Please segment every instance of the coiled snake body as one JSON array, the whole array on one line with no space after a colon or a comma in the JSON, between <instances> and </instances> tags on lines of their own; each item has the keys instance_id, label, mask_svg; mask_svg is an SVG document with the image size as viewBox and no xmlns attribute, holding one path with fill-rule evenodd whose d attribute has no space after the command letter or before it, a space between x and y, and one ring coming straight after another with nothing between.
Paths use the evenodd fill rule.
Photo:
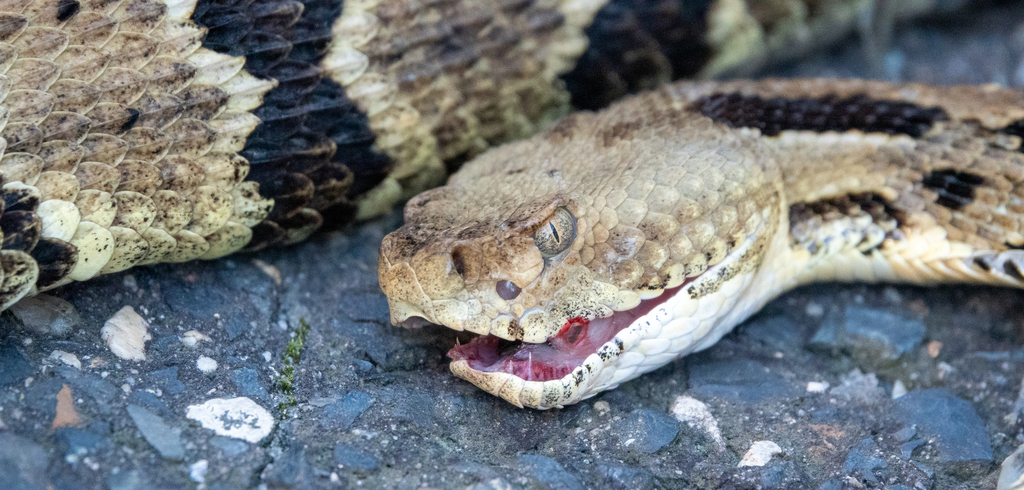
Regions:
<instances>
[{"instance_id":1,"label":"coiled snake body","mask_svg":"<svg viewBox=\"0 0 1024 490\"><path fill-rule=\"evenodd\" d=\"M531 135L575 106L595 109L624 94L683 76L706 77L797 54L853 30L870 2L783 0L767 4L729 0L502 0L227 0L13 0L0 2L0 232L0 311L29 295L139 265L205 259L302 240L320 228L333 228L387 211L392 205L442 181L446 172L497 144ZM1017 137L1018 101L1011 92L965 89L961 92L810 82L791 86L682 86L628 103L604 115L566 118L537 141L491 153L454 178L452 185L471 189L460 202L443 190L412 201L408 226L384 244L381 278L398 321L414 314L459 328L532 342L593 339L579 330L598 331L596 319L682 285L714 302L735 302L769 271L794 284L804 279L794 268L766 266L786 260L784 237L807 244L808 263L834 264L836 236L867 237L866 258L946 232L950 260L992 252L965 269L980 281L1012 280L1012 255L997 253L1018 244L1012 174ZM576 382L561 395L525 384L473 373L464 358L455 369L523 405L556 406L589 394ZM833 127L802 118L831 104L825 96L839 97L852 119ZM545 255L531 249L537 228L554 213L562 218L543 243L572 250ZM812 130L877 129L893 137L793 133L794 123ZM853 166L817 168L822 158L786 159L786 155L834 151ZM590 378L608 387L654 364L645 362ZM780 290L776 287L744 300L724 324L732 323ZM543 361L540 351L526 367L553 376L576 367ZM905 150L923 138L940 138L928 148L957 150L950 158ZM653 337L641 350L666 360L680 351ZM878 99L909 99L917 106L892 105L892 111L909 111L906 121L883 110ZM675 157L660 151L651 138L687 142ZM901 2L892 15L914 15L933 7ZM765 113L777 118L759 135L752 129L723 129L764 122ZM908 167L893 152L930 156ZM734 91L785 99L720 98ZM597 166L590 170L571 163L586 155ZM635 362L624 343L616 362ZM669 172L674 185L664 185L654 172ZM698 179L692 164L708 167Z\"/></svg>"},{"instance_id":2,"label":"coiled snake body","mask_svg":"<svg viewBox=\"0 0 1024 490\"><path fill-rule=\"evenodd\" d=\"M598 113L569 116L533 139L492 150L465 166L447 185L416 196L405 208L406 224L382 242L379 279L390 303L393 323L417 324L421 319L481 335L451 351L453 372L518 406L549 408L573 403L712 344L774 296L800 284L821 280L895 281L925 284L953 281L1023 286L1024 154L1020 150L1024 92L990 87L939 88L845 80L769 80L761 82L684 83L636 97Z\"/></svg>"}]
</instances>

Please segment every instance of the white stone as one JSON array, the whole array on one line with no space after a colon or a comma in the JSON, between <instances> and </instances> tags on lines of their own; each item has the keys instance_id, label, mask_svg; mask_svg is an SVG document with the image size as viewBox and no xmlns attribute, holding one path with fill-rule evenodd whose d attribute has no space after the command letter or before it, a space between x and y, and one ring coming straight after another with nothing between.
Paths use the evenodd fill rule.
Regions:
<instances>
[{"instance_id":1,"label":"white stone","mask_svg":"<svg viewBox=\"0 0 1024 490\"><path fill-rule=\"evenodd\" d=\"M182 344L188 347L195 347L199 342L206 341L211 341L210 337L198 331L194 330L190 330L182 334L180 338Z\"/></svg>"},{"instance_id":2,"label":"white stone","mask_svg":"<svg viewBox=\"0 0 1024 490\"><path fill-rule=\"evenodd\" d=\"M73 367L77 369L81 370L81 363L75 354L70 353L59 350L55 350L50 354L49 359L61 362L65 364Z\"/></svg>"},{"instance_id":3,"label":"white stone","mask_svg":"<svg viewBox=\"0 0 1024 490\"><path fill-rule=\"evenodd\" d=\"M781 453L782 449L775 443L771 441L755 441L738 464L739 467L750 466L763 466L767 464L775 454Z\"/></svg>"},{"instance_id":4,"label":"white stone","mask_svg":"<svg viewBox=\"0 0 1024 490\"><path fill-rule=\"evenodd\" d=\"M1007 457L1001 465L1001 469L998 480L996 490L1018 490L1024 487L1024 445L1016 449L1012 454Z\"/></svg>"},{"instance_id":5,"label":"white stone","mask_svg":"<svg viewBox=\"0 0 1024 490\"><path fill-rule=\"evenodd\" d=\"M894 384L892 391L892 398L895 399L899 398L907 394L909 392L905 386L902 381L897 379Z\"/></svg>"},{"instance_id":6,"label":"white stone","mask_svg":"<svg viewBox=\"0 0 1024 490\"><path fill-rule=\"evenodd\" d=\"M206 474L208 470L208 460L203 459L196 462L190 465L190 478L194 481L198 483L204 483Z\"/></svg>"},{"instance_id":7,"label":"white stone","mask_svg":"<svg viewBox=\"0 0 1024 490\"><path fill-rule=\"evenodd\" d=\"M716 420L706 405L699 400L685 395L681 395L676 398L670 410L671 413L677 420L685 422L690 426L701 430L709 435L713 439L720 450L726 447Z\"/></svg>"},{"instance_id":8,"label":"white stone","mask_svg":"<svg viewBox=\"0 0 1024 490\"><path fill-rule=\"evenodd\" d=\"M209 373L214 371L217 369L218 365L217 361L209 357L205 356L202 356L197 359L196 364L197 369L204 373Z\"/></svg>"},{"instance_id":9,"label":"white stone","mask_svg":"<svg viewBox=\"0 0 1024 490\"><path fill-rule=\"evenodd\" d=\"M148 323L130 306L125 306L111 317L101 329L101 338L107 343L108 347L117 357L128 360L141 361L146 360L145 349L145 342L152 338L148 331Z\"/></svg>"},{"instance_id":10,"label":"white stone","mask_svg":"<svg viewBox=\"0 0 1024 490\"><path fill-rule=\"evenodd\" d=\"M239 397L230 399L218 398L211 399L201 404L188 406L185 417L199 422L205 428L213 431L218 435L244 440L251 443L257 443L271 433L275 423L274 418L268 411L247 397Z\"/></svg>"},{"instance_id":11,"label":"white stone","mask_svg":"<svg viewBox=\"0 0 1024 490\"><path fill-rule=\"evenodd\" d=\"M827 391L830 386L829 382L820 382L812 381L807 383L806 390L809 393L823 393Z\"/></svg>"}]
</instances>

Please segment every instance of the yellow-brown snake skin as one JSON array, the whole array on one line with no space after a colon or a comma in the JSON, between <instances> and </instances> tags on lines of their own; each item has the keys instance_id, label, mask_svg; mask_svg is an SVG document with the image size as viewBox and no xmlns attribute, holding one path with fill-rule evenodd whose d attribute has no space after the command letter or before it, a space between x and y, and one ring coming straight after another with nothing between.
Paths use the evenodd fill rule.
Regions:
<instances>
[{"instance_id":1,"label":"yellow-brown snake skin","mask_svg":"<svg viewBox=\"0 0 1024 490\"><path fill-rule=\"evenodd\" d=\"M0 311L25 297L73 282L149 264L218 258L237 251L300 242L318 229L335 228L382 213L419 191L441 183L446 174L492 146L527 137L576 107L598 108L619 97L679 77L707 77L752 69L774 59L785 59L851 32L870 11L862 0L745 2L738 0L305 0L210 1L200 0L5 0L0 1L0 232ZM694 248L717 247L702 260L668 249L616 250L641 235L613 236L615 224L593 225L580 234L602 239L578 250L594 274L626 289L659 286L651 280L657 253L670 254L686 274L714 263L742 243L724 235ZM396 306L408 301L441 320L464 315L406 297L409 286L384 282ZM588 117L564 120L547 137L552 147L571 148ZM614 150L655 127L630 123L607 130L602 143ZM937 8L929 2L900 2L889 17L912 16ZM553 323L538 330L523 323L522 334L505 336L541 342L552 333ZM766 203L731 197L738 221ZM581 294L578 313L595 316L608 308ZM538 306L545 297L529 290L512 309ZM527 285L535 269L506 272L515 284ZM736 136L752 146L736 145L737 151L761 151L758 137ZM607 291L621 308L641 296ZM800 236L812 241L828 227L809 224ZM951 106L945 110L952 122L982 111L958 113ZM449 277L419 275L421 286ZM786 142L816 148L820 138ZM1015 136L1001 133L1000 141L1012 146ZM768 218L762 225L773 230L781 224ZM539 189L530 179L525 196ZM682 275L663 276L669 286ZM767 165L762 178L776 178ZM863 193L882 192L866 184ZM933 103L956 100L954 93Z\"/></svg>"},{"instance_id":2,"label":"yellow-brown snake skin","mask_svg":"<svg viewBox=\"0 0 1024 490\"><path fill-rule=\"evenodd\" d=\"M1024 286L1024 156L1024 92L991 86L942 88L849 80L822 79L678 84L625 100L601 112L570 115L536 137L489 151L463 167L445 186L422 193L405 206L405 225L383 240L378 277L391 306L392 323L414 325L427 321L480 334L474 341L451 350L452 372L520 407L552 408L574 403L712 344L776 295L811 281L884 281L926 284L957 282Z\"/></svg>"},{"instance_id":3,"label":"yellow-brown snake skin","mask_svg":"<svg viewBox=\"0 0 1024 490\"><path fill-rule=\"evenodd\" d=\"M384 212L420 190L441 183L446 173L490 146L528 136L570 109L570 98L580 107L598 107L625 93L683 76L710 76L788 57L853 30L869 6L861 0L827 2L780 0L766 4L733 0L303 0L0 0L0 171L2 175L0 311L26 295L140 265L217 258L244 248L251 250L301 241L320 228L334 228ZM908 2L891 12L891 17L915 15L933 9L924 2Z\"/></svg>"}]
</instances>

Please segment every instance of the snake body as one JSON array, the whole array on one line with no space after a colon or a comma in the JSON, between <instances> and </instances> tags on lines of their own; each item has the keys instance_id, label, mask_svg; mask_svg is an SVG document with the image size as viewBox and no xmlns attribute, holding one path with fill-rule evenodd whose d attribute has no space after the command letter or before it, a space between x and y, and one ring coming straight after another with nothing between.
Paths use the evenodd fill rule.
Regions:
<instances>
[{"instance_id":1,"label":"snake body","mask_svg":"<svg viewBox=\"0 0 1024 490\"><path fill-rule=\"evenodd\" d=\"M636 2L632 0L259 0L255 1L167 0L13 0L0 3L0 172L3 176L0 263L0 311L27 295L140 265L217 258L244 248L250 250L301 241L320 228L334 228L381 213L423 189L441 183L447 172L493 145L528 136L569 109L569 100L593 108L625 93L683 76L707 76L795 54L799 49L853 30L871 2L779 0L766 9L763 3L729 0ZM892 15L912 15L935 8L909 1Z\"/></svg>"},{"instance_id":2,"label":"snake body","mask_svg":"<svg viewBox=\"0 0 1024 490\"><path fill-rule=\"evenodd\" d=\"M597 108L616 98L679 77L704 77L750 69L773 59L783 59L857 28L874 3L861 0L816 1L666 0L257 0L13 0L0 3L0 232L0 311L24 297L69 283L148 264L218 258L237 251L299 242L321 228L336 228L389 210L394 204L442 181L447 173L492 146L531 135L575 106ZM788 195L753 183L778 181L778 168L760 163L760 173L739 173L709 183L744 185L750 192L716 189L729 211L693 232L689 253L683 242L655 247L672 230L640 228L641 201L623 188L585 206L601 213L600 219L573 207L582 235L597 240L574 252L600 281L569 273L545 280L575 283L580 295L563 294L561 312L573 311L582 323L650 297L699 269L755 272L777 246L764 232L786 227L778 218L754 211L789 206ZM435 239L418 232L386 243L382 282L398 319L413 313L458 327L536 342L547 340L557 328L552 309L540 328L528 322L483 329L485 321L536 310L547 297L529 288L512 303L447 298L451 273L435 274L418 260L442 263L416 251ZM503 258L472 274L506 274L504 295L510 295L546 268L534 262ZM609 126L600 140L610 149L632 145L638 135L674 127L637 120ZM564 119L544 139L551 148L572 148L593 116ZM437 232L500 213L468 209L459 220L443 213L419 214ZM773 152L748 133L724 131L735 152ZM931 2L898 2L888 17L915 15L938 8ZM471 166L452 183L491 178L474 172L492 165L497 153ZM480 257L507 257L516 247L491 243ZM526 404L551 407L580 397L578 393ZM754 246L736 232L741 228L760 237ZM809 224L804 232L812 242L823 228ZM687 112L657 112L673 122ZM969 116L946 108L950 122ZM515 192L504 197L507 205L524 197ZM595 297L585 284L605 284ZM606 159L611 176L621 163ZM402 270L418 270L415 280Z\"/></svg>"},{"instance_id":3,"label":"snake body","mask_svg":"<svg viewBox=\"0 0 1024 490\"><path fill-rule=\"evenodd\" d=\"M816 80L681 83L626 100L600 112L571 115L532 139L491 150L462 168L445 186L418 195L405 207L405 225L385 239L380 250L380 283L388 298L394 324L415 325L427 321L480 335L450 352L452 372L516 405L550 409L577 402L710 345L774 297L798 285L821 280L906 282L917 284L957 282L1024 286L1024 155L1021 151L1024 92L987 86L942 88L850 80Z\"/></svg>"}]
</instances>

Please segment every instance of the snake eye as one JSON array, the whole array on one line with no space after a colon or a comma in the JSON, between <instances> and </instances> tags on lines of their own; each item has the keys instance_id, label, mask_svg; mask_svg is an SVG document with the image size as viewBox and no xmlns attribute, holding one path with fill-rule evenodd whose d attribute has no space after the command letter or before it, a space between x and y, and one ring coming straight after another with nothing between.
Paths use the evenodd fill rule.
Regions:
<instances>
[{"instance_id":1,"label":"snake eye","mask_svg":"<svg viewBox=\"0 0 1024 490\"><path fill-rule=\"evenodd\" d=\"M537 230L534 234L534 241L544 258L550 258L566 250L574 242L576 235L576 219L570 211L560 206L555 212L551 219Z\"/></svg>"}]
</instances>

